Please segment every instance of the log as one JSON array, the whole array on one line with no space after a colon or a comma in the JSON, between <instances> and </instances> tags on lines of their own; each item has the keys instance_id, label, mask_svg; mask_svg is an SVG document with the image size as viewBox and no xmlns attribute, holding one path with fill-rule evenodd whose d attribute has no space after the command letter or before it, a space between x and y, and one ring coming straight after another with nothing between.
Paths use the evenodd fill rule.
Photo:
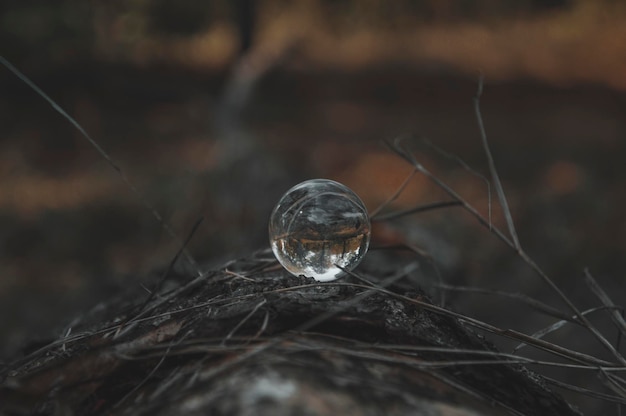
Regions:
<instances>
[{"instance_id":1,"label":"log","mask_svg":"<svg viewBox=\"0 0 626 416\"><path fill-rule=\"evenodd\" d=\"M546 386L541 377L518 364L498 360L495 347L453 315L444 313L393 264L373 272L365 261L356 272L334 282L320 283L309 278L291 276L278 265L268 249L199 275L171 272L157 286L159 291L148 295L144 289L134 288L85 314L71 333L15 361L1 373L0 414L73 415L207 415L517 415L538 414L573 415L580 414Z\"/></svg>"}]
</instances>

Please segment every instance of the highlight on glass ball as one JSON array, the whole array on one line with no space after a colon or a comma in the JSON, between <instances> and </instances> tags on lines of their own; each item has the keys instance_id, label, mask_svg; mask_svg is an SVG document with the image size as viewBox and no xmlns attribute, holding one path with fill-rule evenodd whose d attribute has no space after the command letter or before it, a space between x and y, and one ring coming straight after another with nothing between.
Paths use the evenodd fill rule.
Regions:
<instances>
[{"instance_id":1,"label":"highlight on glass ball","mask_svg":"<svg viewBox=\"0 0 626 416\"><path fill-rule=\"evenodd\" d=\"M321 281L331 281L343 276L345 270L352 270L359 264L365 255L369 245L371 229L369 217L365 205L355 193L343 184L328 179L315 179L300 183L286 192L275 207L270 218L269 229L270 243L275 256L284 268L295 276L303 275Z\"/></svg>"}]
</instances>

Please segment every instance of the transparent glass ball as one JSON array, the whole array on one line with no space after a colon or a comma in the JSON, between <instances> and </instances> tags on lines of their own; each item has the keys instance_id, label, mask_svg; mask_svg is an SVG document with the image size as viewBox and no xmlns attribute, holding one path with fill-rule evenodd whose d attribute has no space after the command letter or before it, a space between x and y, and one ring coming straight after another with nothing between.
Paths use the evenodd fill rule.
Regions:
<instances>
[{"instance_id":1,"label":"transparent glass ball","mask_svg":"<svg viewBox=\"0 0 626 416\"><path fill-rule=\"evenodd\" d=\"M346 186L335 181L323 179L315 179L300 183L286 192L275 207L270 217L269 232L271 247L276 257L283 267L295 276L303 275L321 281L331 281L340 277L345 273L341 269L352 270L360 263L368 249L371 229L369 217L365 206L358 196Z\"/></svg>"}]
</instances>

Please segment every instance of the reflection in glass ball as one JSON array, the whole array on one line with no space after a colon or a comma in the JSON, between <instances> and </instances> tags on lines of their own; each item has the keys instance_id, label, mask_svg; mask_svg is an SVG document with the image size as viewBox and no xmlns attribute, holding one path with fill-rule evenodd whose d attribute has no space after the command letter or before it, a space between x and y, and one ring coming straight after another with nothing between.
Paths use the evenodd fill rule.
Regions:
<instances>
[{"instance_id":1,"label":"reflection in glass ball","mask_svg":"<svg viewBox=\"0 0 626 416\"><path fill-rule=\"evenodd\" d=\"M335 181L323 179L316 179L300 183L286 192L275 207L270 218L269 229L270 243L275 256L285 269L295 276L303 275L321 281L330 281L339 278L343 273L341 268L352 270L359 264L367 251L370 239L370 220L365 206L358 196L347 187Z\"/></svg>"}]
</instances>

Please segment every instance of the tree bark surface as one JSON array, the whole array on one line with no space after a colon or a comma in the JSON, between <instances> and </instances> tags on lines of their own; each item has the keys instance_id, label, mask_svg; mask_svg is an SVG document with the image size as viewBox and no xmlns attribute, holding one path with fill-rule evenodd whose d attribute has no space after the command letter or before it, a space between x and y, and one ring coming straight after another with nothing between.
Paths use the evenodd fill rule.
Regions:
<instances>
[{"instance_id":1,"label":"tree bark surface","mask_svg":"<svg viewBox=\"0 0 626 416\"><path fill-rule=\"evenodd\" d=\"M14 362L1 373L0 414L75 415L123 414L142 415L430 415L573 415L578 413L544 384L541 377L518 365L479 363L493 358L467 351L495 352L495 348L456 319L419 306L429 298L400 276L392 266L387 272L368 273L366 266L335 282L320 284L306 277L294 278L279 267L268 250L197 277L170 273L153 295L135 289L85 314L67 337L56 340Z\"/></svg>"}]
</instances>

